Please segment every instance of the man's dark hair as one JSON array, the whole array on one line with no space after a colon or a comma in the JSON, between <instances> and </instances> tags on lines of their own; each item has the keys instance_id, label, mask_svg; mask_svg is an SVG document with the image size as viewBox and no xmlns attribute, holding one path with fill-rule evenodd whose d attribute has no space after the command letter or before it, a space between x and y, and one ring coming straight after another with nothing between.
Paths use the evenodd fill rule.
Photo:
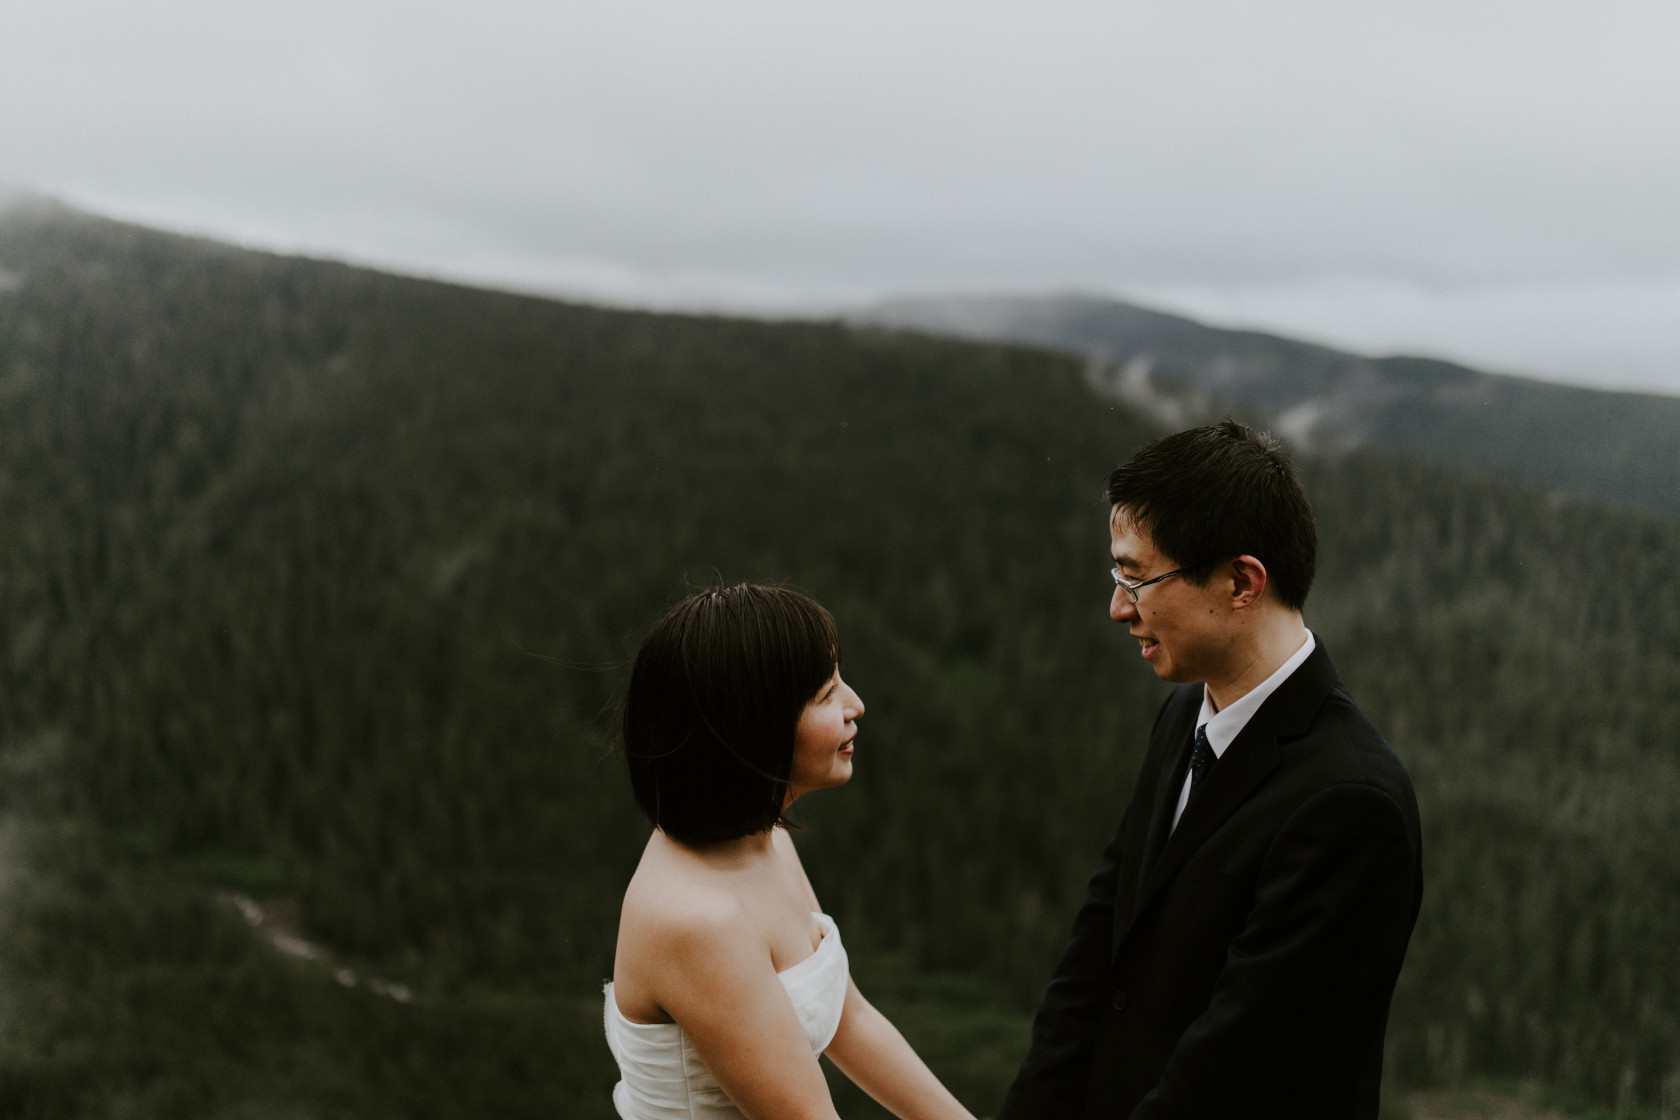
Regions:
<instances>
[{"instance_id":1,"label":"man's dark hair","mask_svg":"<svg viewBox=\"0 0 1680 1120\"><path fill-rule=\"evenodd\" d=\"M1315 573L1316 531L1312 512L1292 462L1276 440L1228 418L1216 425L1182 431L1150 442L1110 475L1106 491L1114 516L1123 516L1148 535L1157 550L1185 570L1185 578L1204 586L1220 563L1245 553L1260 559L1280 603L1297 611L1303 607Z\"/></svg>"},{"instance_id":2,"label":"man's dark hair","mask_svg":"<svg viewBox=\"0 0 1680 1120\"><path fill-rule=\"evenodd\" d=\"M697 847L762 832L782 822L798 723L805 704L817 695L839 665L838 633L830 613L808 597L789 589L745 583L695 594L670 609L652 629L637 652L623 706L622 741L636 803L655 826L682 843Z\"/></svg>"}]
</instances>

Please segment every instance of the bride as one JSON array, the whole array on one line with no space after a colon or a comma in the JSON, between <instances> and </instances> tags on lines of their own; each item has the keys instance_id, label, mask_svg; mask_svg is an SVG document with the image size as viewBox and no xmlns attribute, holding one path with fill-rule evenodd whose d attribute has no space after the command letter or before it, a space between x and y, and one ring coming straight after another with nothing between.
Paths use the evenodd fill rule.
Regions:
<instances>
[{"instance_id":1,"label":"bride","mask_svg":"<svg viewBox=\"0 0 1680 1120\"><path fill-rule=\"evenodd\" d=\"M860 1087L902 1120L974 1120L851 981L839 930L820 908L788 834L785 809L807 791L843 784L850 778L862 701L838 673L838 636L829 612L805 596L782 588L745 584L692 596L668 611L637 653L624 705L623 742L636 801L655 827L624 898L613 972L605 991L605 1033L622 1075L612 1097L623 1120L834 1120L836 1115L817 1057L824 1053Z\"/></svg>"}]
</instances>

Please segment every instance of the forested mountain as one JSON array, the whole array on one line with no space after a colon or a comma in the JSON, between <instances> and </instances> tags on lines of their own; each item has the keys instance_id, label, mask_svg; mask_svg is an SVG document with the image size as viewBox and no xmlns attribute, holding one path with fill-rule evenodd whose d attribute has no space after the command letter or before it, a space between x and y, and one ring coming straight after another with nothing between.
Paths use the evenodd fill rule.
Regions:
<instances>
[{"instance_id":1,"label":"forested mountain","mask_svg":"<svg viewBox=\"0 0 1680 1120\"><path fill-rule=\"evenodd\" d=\"M847 676L869 703L851 785L810 798L799 842L819 895L844 928L856 975L981 1115L999 1102L1092 862L1117 820L1163 689L1108 618L1104 475L1160 424L1093 389L1075 357L826 323L773 323L596 309L246 251L35 206L0 216L0 769L8 823L0 832L0 1115L609 1116L612 1069L598 1025L620 894L644 837L611 745L612 709L634 643L666 604L713 579L788 580L828 603L841 625ZM1413 771L1424 816L1428 895L1394 1007L1389 1067L1398 1087L1454 1084L1479 1075L1533 1079L1631 1110L1653 1109L1680 1066L1680 583L1680 526L1363 450L1303 460L1324 543L1308 617L1355 694ZM240 892L344 972L276 954L220 892Z\"/></svg>"},{"instance_id":2,"label":"forested mountain","mask_svg":"<svg viewBox=\"0 0 1680 1120\"><path fill-rule=\"evenodd\" d=\"M1282 429L1320 445L1368 444L1452 466L1474 475L1493 474L1579 496L1680 515L1680 396L1594 390L1480 371L1446 361L1404 356L1373 358L1261 332L1213 328L1193 320L1113 300L1072 297L972 297L905 299L883 304L861 315L861 320L958 337L1017 342L1075 352L1111 368L1099 379L1124 400L1154 386L1249 406L1277 418Z\"/></svg>"}]
</instances>

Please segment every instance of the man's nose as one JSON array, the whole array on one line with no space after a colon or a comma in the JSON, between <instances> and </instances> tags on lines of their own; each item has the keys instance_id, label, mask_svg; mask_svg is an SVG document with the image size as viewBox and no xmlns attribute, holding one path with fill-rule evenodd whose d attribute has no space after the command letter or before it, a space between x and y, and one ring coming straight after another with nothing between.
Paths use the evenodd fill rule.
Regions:
<instances>
[{"instance_id":1,"label":"man's nose","mask_svg":"<svg viewBox=\"0 0 1680 1120\"><path fill-rule=\"evenodd\" d=\"M1110 614L1111 619L1118 623L1128 622L1136 616L1136 605L1123 588L1117 586L1114 590L1111 601Z\"/></svg>"}]
</instances>

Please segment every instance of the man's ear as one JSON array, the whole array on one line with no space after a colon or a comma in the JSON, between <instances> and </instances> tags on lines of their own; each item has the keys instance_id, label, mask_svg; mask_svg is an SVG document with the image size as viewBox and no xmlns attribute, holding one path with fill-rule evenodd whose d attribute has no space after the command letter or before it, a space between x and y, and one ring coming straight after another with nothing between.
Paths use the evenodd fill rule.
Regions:
<instances>
[{"instance_id":1,"label":"man's ear","mask_svg":"<svg viewBox=\"0 0 1680 1120\"><path fill-rule=\"evenodd\" d=\"M1231 561L1229 570L1232 581L1232 606L1237 609L1249 607L1260 600L1264 593L1268 577L1264 564L1255 556L1244 554Z\"/></svg>"}]
</instances>

